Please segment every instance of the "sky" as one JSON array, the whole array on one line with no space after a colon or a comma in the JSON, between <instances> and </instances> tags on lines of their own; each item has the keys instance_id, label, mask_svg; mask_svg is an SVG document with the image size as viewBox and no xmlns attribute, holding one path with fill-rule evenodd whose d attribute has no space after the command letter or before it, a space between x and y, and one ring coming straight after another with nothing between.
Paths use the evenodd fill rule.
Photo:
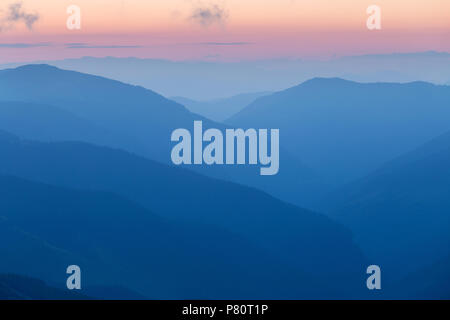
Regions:
<instances>
[{"instance_id":1,"label":"sky","mask_svg":"<svg viewBox=\"0 0 450 320\"><path fill-rule=\"evenodd\" d=\"M22 0L0 0L0 63L61 59L88 56L105 56L151 58L179 60L233 61L291 58L304 58L325 59L342 56L399 52L442 51L450 52L450 0L225 0ZM381 8L381 30L369 30L365 24L369 16L366 11L369 6L375 4ZM81 29L69 30L66 25L68 17L67 8L71 5L77 5L81 11Z\"/></svg>"}]
</instances>

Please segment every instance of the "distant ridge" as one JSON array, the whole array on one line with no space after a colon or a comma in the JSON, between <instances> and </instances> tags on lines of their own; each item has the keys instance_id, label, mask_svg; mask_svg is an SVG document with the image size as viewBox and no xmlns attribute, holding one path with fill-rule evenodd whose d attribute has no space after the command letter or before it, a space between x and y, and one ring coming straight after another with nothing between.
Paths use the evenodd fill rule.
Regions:
<instances>
[{"instance_id":1,"label":"distant ridge","mask_svg":"<svg viewBox=\"0 0 450 320\"><path fill-rule=\"evenodd\" d=\"M234 126L253 127L278 127L283 134L285 147L296 156L300 158L310 167L339 184L362 177L386 162L449 130L450 126L450 86L436 85L421 81L405 83L363 83L337 78L313 78L291 88L260 98L229 119L227 123Z\"/></svg>"},{"instance_id":2,"label":"distant ridge","mask_svg":"<svg viewBox=\"0 0 450 320\"><path fill-rule=\"evenodd\" d=\"M87 57L63 60L34 62L51 64L64 69L68 69L91 74L95 74L152 89L168 97L182 96L191 98L198 101L216 99L223 97L236 95L242 92L278 91L317 76L345 78L360 82L396 82L401 83L421 80L438 84L448 83L450 76L450 52L427 51L425 52L405 52L352 56L334 57L324 61L309 59L284 59L232 62L194 61L174 61L159 59L144 59L133 57L124 58L114 57ZM19 66L24 63L3 65L3 67Z\"/></svg>"},{"instance_id":3,"label":"distant ridge","mask_svg":"<svg viewBox=\"0 0 450 320\"><path fill-rule=\"evenodd\" d=\"M172 99L188 108L192 112L199 114L207 118L215 121L222 122L240 111L256 99L271 93L269 92L260 92L256 93L248 93L236 95L231 97L204 101L195 101L191 99L180 97L173 97Z\"/></svg>"},{"instance_id":4,"label":"distant ridge","mask_svg":"<svg viewBox=\"0 0 450 320\"><path fill-rule=\"evenodd\" d=\"M192 128L195 121L202 121L204 130L211 128L225 129L226 125L207 119L202 116L191 112L180 104L165 98L159 94L144 88L97 76L64 70L46 65L33 65L0 71L0 128L4 129L24 138L43 141L80 141L117 148L167 164L172 164L170 155L173 144L170 140L172 132L179 128ZM286 200L307 206L318 193L327 188L327 184L313 171L281 146L280 155L283 160L283 168L277 176L270 179L260 179L257 166L189 166L190 169L212 177L228 180L262 189Z\"/></svg>"},{"instance_id":5,"label":"distant ridge","mask_svg":"<svg viewBox=\"0 0 450 320\"><path fill-rule=\"evenodd\" d=\"M0 142L5 142L3 141L11 142L15 142L20 139L16 136L12 134L2 130L0 130Z\"/></svg>"}]
</instances>

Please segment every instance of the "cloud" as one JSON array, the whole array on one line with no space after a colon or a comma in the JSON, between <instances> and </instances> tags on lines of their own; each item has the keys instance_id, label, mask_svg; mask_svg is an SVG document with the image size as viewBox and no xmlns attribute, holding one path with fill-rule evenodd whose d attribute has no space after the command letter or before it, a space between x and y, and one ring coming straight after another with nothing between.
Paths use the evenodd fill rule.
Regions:
<instances>
[{"instance_id":1,"label":"cloud","mask_svg":"<svg viewBox=\"0 0 450 320\"><path fill-rule=\"evenodd\" d=\"M78 42L74 43L66 43L63 45L68 46L78 46L85 45L85 43L81 43Z\"/></svg>"},{"instance_id":2,"label":"cloud","mask_svg":"<svg viewBox=\"0 0 450 320\"><path fill-rule=\"evenodd\" d=\"M26 48L45 47L49 47L53 45L52 43L0 43L0 48Z\"/></svg>"},{"instance_id":3,"label":"cloud","mask_svg":"<svg viewBox=\"0 0 450 320\"><path fill-rule=\"evenodd\" d=\"M221 57L221 55L219 54L208 54L210 55L206 55L202 58L207 59L216 59Z\"/></svg>"},{"instance_id":4,"label":"cloud","mask_svg":"<svg viewBox=\"0 0 450 320\"><path fill-rule=\"evenodd\" d=\"M65 45L67 46L66 47L70 49L114 49L133 48L143 48L142 46L138 45L97 45L82 43L69 43Z\"/></svg>"},{"instance_id":5,"label":"cloud","mask_svg":"<svg viewBox=\"0 0 450 320\"><path fill-rule=\"evenodd\" d=\"M23 22L29 30L32 30L35 23L39 20L40 16L36 13L32 14L33 13L27 13L22 7L22 2L17 2L9 5L8 10L6 16L0 19L0 31L9 29L13 28L16 23Z\"/></svg>"},{"instance_id":6,"label":"cloud","mask_svg":"<svg viewBox=\"0 0 450 320\"><path fill-rule=\"evenodd\" d=\"M64 47L68 49L111 49L132 48L144 48L143 46L137 45L100 45L77 42L71 43L63 43L65 44L46 42L41 42L37 43L0 43L0 48L14 48L18 49L25 48L48 47Z\"/></svg>"},{"instance_id":7,"label":"cloud","mask_svg":"<svg viewBox=\"0 0 450 320\"><path fill-rule=\"evenodd\" d=\"M220 24L224 24L228 16L228 12L223 8L215 4L210 5L204 5L198 6L194 8L192 13L189 18L191 20L201 25L202 26L207 27L215 23Z\"/></svg>"},{"instance_id":8,"label":"cloud","mask_svg":"<svg viewBox=\"0 0 450 320\"><path fill-rule=\"evenodd\" d=\"M196 43L197 45L212 46L241 46L254 44L251 42L199 42L201 43Z\"/></svg>"}]
</instances>

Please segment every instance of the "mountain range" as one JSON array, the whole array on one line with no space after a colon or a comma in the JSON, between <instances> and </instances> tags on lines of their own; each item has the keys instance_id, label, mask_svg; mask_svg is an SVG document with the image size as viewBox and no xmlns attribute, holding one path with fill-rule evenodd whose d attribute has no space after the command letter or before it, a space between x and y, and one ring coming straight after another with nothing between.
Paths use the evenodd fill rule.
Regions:
<instances>
[{"instance_id":1,"label":"mountain range","mask_svg":"<svg viewBox=\"0 0 450 320\"><path fill-rule=\"evenodd\" d=\"M291 88L258 99L226 122L230 125L240 127L278 127L282 133L283 146L297 158L335 185L339 185L365 176L386 162L415 148L450 129L450 87L421 82L400 84L394 83L360 83L334 78L316 78Z\"/></svg>"},{"instance_id":2,"label":"mountain range","mask_svg":"<svg viewBox=\"0 0 450 320\"><path fill-rule=\"evenodd\" d=\"M347 230L322 215L286 204L260 191L196 174L188 170L166 166L126 152L77 142L45 143L25 141L4 134L0 144L3 155L0 162L2 176L0 211L6 213L7 222L66 252L76 254L102 285L108 277L117 278L117 271L113 265L128 272L120 274L120 278L127 282L122 284L149 297L182 297L231 297L239 291L243 297L267 296L291 297L352 295L359 291L362 274L357 275L366 261ZM52 263L52 268L41 268L47 272L32 275L45 280L62 281L54 278L61 265ZM144 269L158 275L159 287L154 279L136 280L144 274ZM338 279L332 284L325 285L327 276ZM35 261L36 269L49 262ZM194 282L201 285L197 290L192 287ZM279 277L283 274L289 275L290 280ZM184 292L179 288L184 286L191 288ZM14 266L21 271L28 266ZM227 289L232 278L235 285ZM101 269L106 274L97 276Z\"/></svg>"},{"instance_id":3,"label":"mountain range","mask_svg":"<svg viewBox=\"0 0 450 320\"><path fill-rule=\"evenodd\" d=\"M204 129L211 128L226 129L225 125L209 120L191 112L181 105L165 98L153 91L104 78L63 70L47 65L29 65L14 69L0 70L0 93L2 102L0 104L0 128L25 138L44 141L81 141L126 150L166 164L171 164L170 153L174 144L170 141L172 131L179 128L192 129L194 121L198 120L202 121ZM259 188L287 201L306 206L311 203L328 188L327 184L318 173L305 165L281 145L280 156L283 162L279 174L261 179L258 166L185 166L188 168L206 175Z\"/></svg>"},{"instance_id":4,"label":"mountain range","mask_svg":"<svg viewBox=\"0 0 450 320\"><path fill-rule=\"evenodd\" d=\"M450 131L409 152L387 163L366 177L350 184L327 196L321 209L353 230L357 243L361 245L366 254L393 272L414 272L446 258L449 254L450 240L448 229L450 222L450 192L448 187L450 183Z\"/></svg>"},{"instance_id":5,"label":"mountain range","mask_svg":"<svg viewBox=\"0 0 450 320\"><path fill-rule=\"evenodd\" d=\"M0 72L0 274L15 273L42 280L56 288L62 288L66 278L65 269L70 264L79 264L83 270L84 296L97 298L204 299L395 298L448 298L449 213L450 155L450 87L421 82L403 83L360 83L334 78L316 78L286 90L258 97L222 124L199 115L151 90L104 78L43 65L29 65ZM205 128L279 128L281 133L280 174L263 178L252 167L173 166L170 161L170 133L177 128L191 128L194 120L202 120ZM366 269L369 264L381 265L383 277L383 293L370 292L365 288ZM35 285L45 294L46 286L40 282ZM11 296L11 285L4 294Z\"/></svg>"},{"instance_id":6,"label":"mountain range","mask_svg":"<svg viewBox=\"0 0 450 320\"><path fill-rule=\"evenodd\" d=\"M318 281L309 281L308 289L295 287L294 283L305 283L307 277L300 272L279 263L250 242L212 226L203 226L199 223L193 224L169 222L125 200L108 194L87 192L44 185L10 177L0 177L0 188L4 197L0 203L1 210L6 213L6 222L9 232L1 232L2 243L8 243L0 248L2 256L2 271L27 274L52 283L65 284L67 266L76 263L82 269L83 285L90 286L107 284L125 286L154 299L182 299L193 298L214 299L236 297L242 298L271 296L286 297L302 296L314 292L314 286ZM289 271L289 281L271 273L278 268Z\"/></svg>"},{"instance_id":7,"label":"mountain range","mask_svg":"<svg viewBox=\"0 0 450 320\"><path fill-rule=\"evenodd\" d=\"M279 91L315 77L337 77L359 82L393 82L402 83L420 80L437 84L447 83L450 78L450 53L446 52L427 51L421 52L383 54L371 54L355 56L333 57L318 60L291 58L248 61L227 62L213 61L174 61L159 59L143 59L132 57L123 58L113 57L86 57L71 59L39 61L29 62L24 64L49 64L61 68L105 77L151 89L168 97L180 96L199 101L216 99L233 96L245 92ZM16 64L0 65L1 69L21 66L25 63L14 63Z\"/></svg>"}]
</instances>

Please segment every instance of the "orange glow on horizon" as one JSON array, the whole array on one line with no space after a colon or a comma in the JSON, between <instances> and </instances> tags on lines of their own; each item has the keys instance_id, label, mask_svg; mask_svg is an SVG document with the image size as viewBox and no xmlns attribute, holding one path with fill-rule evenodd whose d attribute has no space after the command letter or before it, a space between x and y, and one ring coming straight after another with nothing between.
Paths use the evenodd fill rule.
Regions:
<instances>
[{"instance_id":1,"label":"orange glow on horizon","mask_svg":"<svg viewBox=\"0 0 450 320\"><path fill-rule=\"evenodd\" d=\"M40 35L60 34L68 31L65 27L67 17L66 8L75 2L82 10L82 33L93 34L155 32L182 32L187 30L213 33L225 30L242 31L260 28L278 30L304 30L308 31L325 30L358 30L365 27L366 16L366 8L375 2L382 8L383 29L418 31L426 29L450 29L450 1L436 0L411 0L406 3L402 0L379 0L375 1L359 0L343 0L339 1L321 0L219 0L215 2L225 12L224 25L212 25L208 28L202 27L189 18L193 11L201 2L181 0L154 0L150 1L132 0L58 0L23 0L23 6L27 11L39 13L41 19L36 25L34 32ZM27 33L23 25L6 32L17 35ZM0 4L3 14L9 4L15 0Z\"/></svg>"},{"instance_id":2,"label":"orange glow on horizon","mask_svg":"<svg viewBox=\"0 0 450 320\"><path fill-rule=\"evenodd\" d=\"M15 56L32 57L54 55L63 57L85 55L112 55L187 59L220 54L225 58L238 59L247 59L270 56L283 57L344 55L385 52L430 51L450 51L450 1L446 0L339 0L163 0L23 0L23 9L30 13L38 13L40 17L31 30L27 29L24 23L15 23L13 27L5 29L0 28L0 43L88 43L94 47L83 49L70 49L62 47L25 49L0 48L0 59ZM375 3L382 9L382 30L371 32L366 27L367 7ZM81 30L68 30L66 26L68 5L77 4L81 9ZM198 8L209 9L219 17L203 24L191 17ZM205 46L195 45L209 42L226 43L246 43L249 45L223 46ZM18 1L14 0L3 0L0 6L0 19L7 11L8 5ZM123 48L101 48L109 45L116 45Z\"/></svg>"}]
</instances>

